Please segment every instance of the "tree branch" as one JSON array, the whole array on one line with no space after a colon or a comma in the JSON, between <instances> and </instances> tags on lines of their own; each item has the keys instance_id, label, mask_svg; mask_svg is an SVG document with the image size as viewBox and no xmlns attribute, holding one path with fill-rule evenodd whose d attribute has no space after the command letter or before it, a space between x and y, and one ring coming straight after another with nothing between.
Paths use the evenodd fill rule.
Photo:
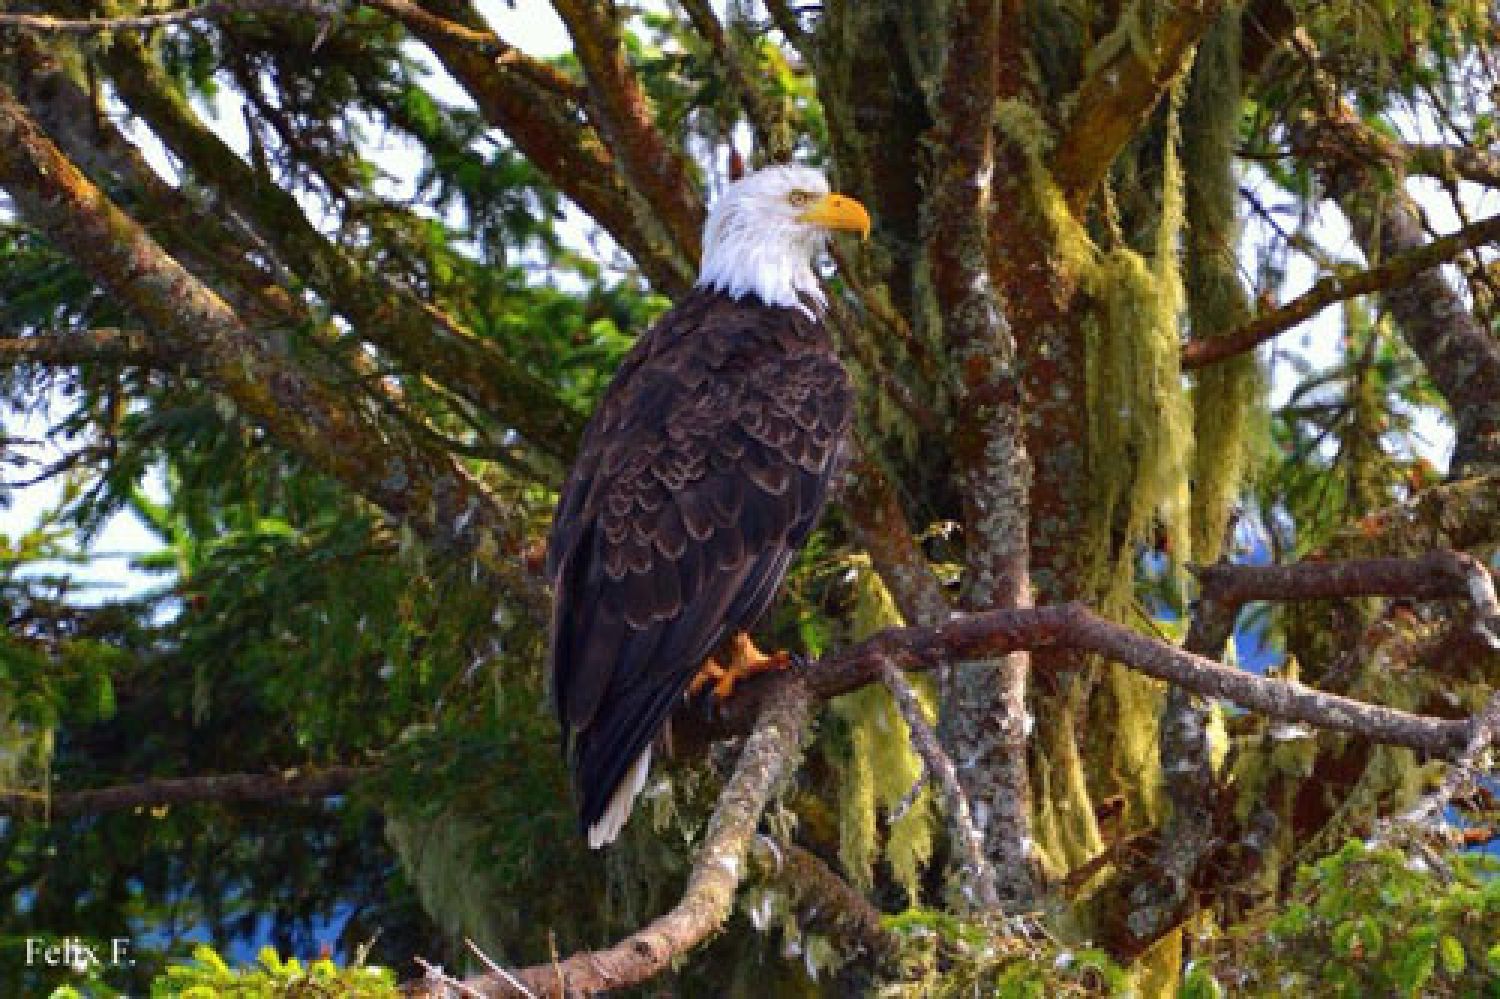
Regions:
<instances>
[{"instance_id":1,"label":"tree branch","mask_svg":"<svg viewBox=\"0 0 1500 999\"><path fill-rule=\"evenodd\" d=\"M1204 696L1218 698L1264 716L1362 735L1373 741L1418 749L1449 757L1464 747L1473 730L1473 719L1448 719L1423 716L1320 691L1297 683L1241 671L1107 620L1081 603L962 614L939 626L887 629L854 646L822 658L807 669L801 679L818 699L828 699L879 681L882 662L888 660L908 670L925 670L953 660L1000 656L1023 650L1065 649L1097 654L1141 673ZM723 708L722 723L730 730L743 727L774 683L772 679L749 680Z\"/></svg>"},{"instance_id":2,"label":"tree branch","mask_svg":"<svg viewBox=\"0 0 1500 999\"><path fill-rule=\"evenodd\" d=\"M979 912L993 912L1000 908L1000 899L993 870L984 852L984 836L975 826L967 797L959 782L956 768L928 723L917 695L900 670L890 660L882 660L878 665L881 680L893 696L910 732L911 741L942 796L949 819L955 853L963 859L958 868L957 884L961 895L970 908Z\"/></svg>"},{"instance_id":3,"label":"tree branch","mask_svg":"<svg viewBox=\"0 0 1500 999\"><path fill-rule=\"evenodd\" d=\"M467 980L464 985L485 997L523 995L512 982L518 982L537 996L575 996L623 988L649 980L673 965L720 927L730 914L737 887L746 868L748 850L764 808L799 754L809 724L811 700L807 689L793 678L776 685L762 703L758 719L720 799L678 905L643 928L604 950L578 953L564 960L514 971L507 976L489 975ZM439 996L420 982L413 986L416 995Z\"/></svg>"},{"instance_id":4,"label":"tree branch","mask_svg":"<svg viewBox=\"0 0 1500 999\"><path fill-rule=\"evenodd\" d=\"M174 353L143 332L107 327L14 338L0 338L0 366L28 364L65 365L104 363L160 367L181 361L182 355Z\"/></svg>"},{"instance_id":5,"label":"tree branch","mask_svg":"<svg viewBox=\"0 0 1500 999\"><path fill-rule=\"evenodd\" d=\"M211 0L201 4L179 10L129 16L92 18L63 18L42 14L0 12L0 28L11 27L39 33L83 35L119 31L148 31L169 26L248 13L275 12L310 15L325 18L333 17L341 12L342 4L315 0Z\"/></svg>"},{"instance_id":6,"label":"tree branch","mask_svg":"<svg viewBox=\"0 0 1500 999\"><path fill-rule=\"evenodd\" d=\"M519 150L617 241L630 254L656 289L670 296L682 295L693 285L697 258L679 248L639 194L626 183L616 160L595 129L581 120L582 108L572 100L533 81L530 75L512 60L484 55L479 43L512 48L488 30L472 29L478 35L451 31L451 22L432 12L452 7L481 22L465 0L426 3L426 8L408 0L365 0L366 4L399 21L429 47L450 74L465 88L489 123L505 132Z\"/></svg>"},{"instance_id":7,"label":"tree branch","mask_svg":"<svg viewBox=\"0 0 1500 999\"><path fill-rule=\"evenodd\" d=\"M746 65L738 42L731 37L708 0L679 0L697 32L706 42L722 67L730 87L739 101L755 136L758 149L769 163L787 162L791 155L791 136L776 110L757 85L755 75Z\"/></svg>"},{"instance_id":8,"label":"tree branch","mask_svg":"<svg viewBox=\"0 0 1500 999\"><path fill-rule=\"evenodd\" d=\"M473 557L495 582L516 596L518 606L544 618L543 596L535 578L522 568L523 533L520 525L449 455L423 446L419 440L278 357L271 341L249 330L222 298L187 271L57 150L5 86L0 86L0 185L10 190L23 216L138 317L166 349L183 352L199 375L290 449L409 527L440 553Z\"/></svg>"},{"instance_id":9,"label":"tree branch","mask_svg":"<svg viewBox=\"0 0 1500 999\"><path fill-rule=\"evenodd\" d=\"M139 808L199 803L268 802L297 798L316 798L344 793L359 780L378 771L378 767L345 765L316 769L261 773L208 774L187 778L149 780L134 784L72 791L0 791L0 811L47 818L59 818Z\"/></svg>"},{"instance_id":10,"label":"tree branch","mask_svg":"<svg viewBox=\"0 0 1500 999\"><path fill-rule=\"evenodd\" d=\"M1417 274L1453 259L1463 253L1500 240L1500 215L1476 222L1450 234L1389 258L1379 265L1354 274L1333 274L1321 278L1307 292L1278 307L1259 314L1238 328L1221 336L1187 342L1182 349L1182 366L1186 369L1200 368L1252 350L1283 332L1312 317L1326 307L1358 296L1389 289L1409 281Z\"/></svg>"},{"instance_id":11,"label":"tree branch","mask_svg":"<svg viewBox=\"0 0 1500 999\"><path fill-rule=\"evenodd\" d=\"M415 4L396 0L358 0L359 4L381 12L403 23L414 32L419 25L425 36L446 38L454 44L469 47L476 53L523 76L531 83L553 93L562 99L581 105L587 99L587 90L584 85L555 66L527 54L486 29L471 26L437 15Z\"/></svg>"},{"instance_id":12,"label":"tree branch","mask_svg":"<svg viewBox=\"0 0 1500 999\"><path fill-rule=\"evenodd\" d=\"M17 64L16 93L48 136L78 167L104 189L128 191L143 204L140 213L157 241L188 268L212 282L247 321L305 325L312 322L303 302L277 283L274 262L238 217L228 213L223 217L166 182L101 109L93 97L73 80L64 60L43 49L34 38L21 37L12 49Z\"/></svg>"},{"instance_id":13,"label":"tree branch","mask_svg":"<svg viewBox=\"0 0 1500 999\"><path fill-rule=\"evenodd\" d=\"M882 925L880 912L868 899L834 871L820 857L794 842L773 840L763 835L755 838L750 855L753 866L767 879L779 882L802 910L813 927L827 927L832 934L846 941L845 951L863 950L881 963L896 959L900 948L900 939Z\"/></svg>"},{"instance_id":14,"label":"tree branch","mask_svg":"<svg viewBox=\"0 0 1500 999\"><path fill-rule=\"evenodd\" d=\"M892 482L884 470L861 449L849 467L839 504L849 520L855 541L869 553L873 567L891 594L906 624L936 625L952 614L952 606L915 538Z\"/></svg>"},{"instance_id":15,"label":"tree branch","mask_svg":"<svg viewBox=\"0 0 1500 999\"><path fill-rule=\"evenodd\" d=\"M1437 144L1407 144L1402 147L1408 172L1415 174L1457 178L1485 186L1500 188L1500 156L1490 150L1466 146L1456 146Z\"/></svg>"},{"instance_id":16,"label":"tree branch","mask_svg":"<svg viewBox=\"0 0 1500 999\"><path fill-rule=\"evenodd\" d=\"M1094 191L1125 144L1135 136L1168 87L1188 63L1194 47L1221 12L1223 0L1188 0L1171 4L1150 30L1153 51L1142 54L1129 36L1138 27L1122 24L1097 46L1111 53L1096 64L1072 99L1073 110L1059 137L1052 164L1054 181L1075 215L1081 217ZM1138 5L1125 5L1123 17L1138 17Z\"/></svg>"},{"instance_id":17,"label":"tree branch","mask_svg":"<svg viewBox=\"0 0 1500 999\"><path fill-rule=\"evenodd\" d=\"M512 977L539 995L573 994L624 987L646 981L697 946L727 918L752 835L772 791L792 764L807 725L811 704L877 682L896 680L893 691L909 690L894 668L929 669L951 660L990 658L1025 650L1065 648L1097 654L1196 694L1224 699L1266 716L1364 736L1374 741L1456 758L1492 736L1490 713L1467 719L1435 719L1311 689L1294 682L1243 672L1104 619L1080 603L1048 607L1004 609L956 616L938 626L889 629L803 669L746 681L723 707L722 722L729 728L753 716L755 726L718 806L681 902L670 912L605 951L579 953L559 963L536 966L505 976L484 976L463 983L484 996L517 995ZM1419 560L1407 575L1392 567L1328 575L1315 566L1299 584L1307 594L1322 595L1339 583L1351 594L1408 583L1417 593L1451 595L1453 585L1431 586ZM1487 571L1465 556L1439 552L1430 563L1450 571L1460 566L1466 592L1486 615L1500 611ZM945 754L923 755L933 773L944 770ZM932 735L923 720L911 728L916 739ZM958 783L947 764L949 792Z\"/></svg>"},{"instance_id":18,"label":"tree branch","mask_svg":"<svg viewBox=\"0 0 1500 999\"><path fill-rule=\"evenodd\" d=\"M993 108L1002 80L1002 41L1012 27L999 0L957 0L948 10L949 46L932 137L936 158L931 177L931 276L944 333L962 380L952 441L955 471L962 495L966 553L962 605L970 609L1026 607L1031 604L1029 516L1032 469L1021 421L1016 384L1017 344L992 275L992 222L997 163ZM942 673L942 734L951 754L967 762L960 774L986 840L986 852L1002 881L1000 891L1013 901L1033 896L1030 817L1032 806L1026 747L1029 722L1026 707L1028 656L962 656Z\"/></svg>"},{"instance_id":19,"label":"tree branch","mask_svg":"<svg viewBox=\"0 0 1500 999\"><path fill-rule=\"evenodd\" d=\"M423 301L410 289L373 274L316 230L291 194L257 174L211 130L205 127L154 57L138 39L124 39L102 55L122 98L189 167L253 224L289 267L326 296L333 308L346 317L359 335L474 403L491 418L517 430L556 457L568 458L581 431L582 418L560 403L553 388L510 358L492 342L480 339L438 308Z\"/></svg>"},{"instance_id":20,"label":"tree branch","mask_svg":"<svg viewBox=\"0 0 1500 999\"><path fill-rule=\"evenodd\" d=\"M616 155L624 176L658 214L682 256L694 261L698 260L705 211L686 157L668 144L652 119L648 99L634 70L628 63L618 18L601 0L554 0L553 5L567 26L586 77L594 121Z\"/></svg>"},{"instance_id":21,"label":"tree branch","mask_svg":"<svg viewBox=\"0 0 1500 999\"><path fill-rule=\"evenodd\" d=\"M1291 601L1379 596L1399 596L1417 599L1474 598L1472 579L1475 571L1484 572L1483 567L1468 553L1436 550L1418 558L1385 558L1332 561L1307 561L1286 565L1257 566L1222 563L1193 569L1202 587L1201 599L1234 608L1253 601Z\"/></svg>"},{"instance_id":22,"label":"tree branch","mask_svg":"<svg viewBox=\"0 0 1500 999\"><path fill-rule=\"evenodd\" d=\"M1316 45L1303 29L1292 34L1292 43L1306 64L1311 107L1291 127L1292 149L1317 171L1329 193L1349 218L1352 231L1368 260L1395 259L1427 242L1419 207L1405 188L1404 159L1400 147L1367 125L1343 97L1336 79L1322 67ZM1456 439L1451 470L1457 476L1500 471L1500 344L1439 271L1428 269L1384 290L1381 299L1452 412Z\"/></svg>"}]
</instances>

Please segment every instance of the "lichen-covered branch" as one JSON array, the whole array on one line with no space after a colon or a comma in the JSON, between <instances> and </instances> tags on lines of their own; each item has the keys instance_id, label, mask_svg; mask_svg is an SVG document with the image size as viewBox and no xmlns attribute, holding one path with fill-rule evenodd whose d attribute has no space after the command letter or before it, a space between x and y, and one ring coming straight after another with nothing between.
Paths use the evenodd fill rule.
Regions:
<instances>
[{"instance_id":1,"label":"lichen-covered branch","mask_svg":"<svg viewBox=\"0 0 1500 999\"><path fill-rule=\"evenodd\" d=\"M1051 163L1056 184L1074 214L1081 217L1094 191L1121 150L1137 132L1171 84L1188 63L1196 43L1214 22L1224 5L1218 0L1184 0L1166 5L1123 5L1122 18L1134 19L1146 16L1140 8L1157 9L1154 23L1147 25L1124 23L1098 44L1102 51L1091 57L1093 68L1073 97L1071 114L1060 135ZM1146 34L1147 52L1131 36L1135 31Z\"/></svg>"},{"instance_id":2,"label":"lichen-covered branch","mask_svg":"<svg viewBox=\"0 0 1500 999\"><path fill-rule=\"evenodd\" d=\"M1185 369L1200 368L1252 350L1283 332L1311 318L1326 307L1358 296L1392 289L1410 281L1418 274L1454 259L1463 253L1500 240L1500 217L1492 217L1463 227L1459 230L1388 258L1378 265L1353 274L1330 274L1320 279L1307 291L1288 302L1255 316L1239 328L1211 338L1190 341L1183 346L1182 364Z\"/></svg>"},{"instance_id":3,"label":"lichen-covered branch","mask_svg":"<svg viewBox=\"0 0 1500 999\"><path fill-rule=\"evenodd\" d=\"M316 0L209 0L203 3L178 10L125 16L81 18L68 18L38 13L0 12L0 27L11 27L39 33L83 35L122 31L148 31L175 25L248 13L277 12L302 14L325 18L336 16L341 12L341 4Z\"/></svg>"},{"instance_id":4,"label":"lichen-covered branch","mask_svg":"<svg viewBox=\"0 0 1500 999\"><path fill-rule=\"evenodd\" d=\"M753 868L764 878L784 887L812 926L839 940L848 954L863 950L880 963L896 959L900 948L900 939L881 924L881 913L864 895L836 873L820 857L796 843L759 836L753 841L750 857Z\"/></svg>"},{"instance_id":5,"label":"lichen-covered branch","mask_svg":"<svg viewBox=\"0 0 1500 999\"><path fill-rule=\"evenodd\" d=\"M1311 94L1311 109L1291 130L1293 151L1316 168L1324 185L1349 219L1356 240L1370 261L1395 260L1427 243L1419 207L1404 186L1404 156L1395 144L1369 127L1342 97L1336 82L1320 63L1316 46L1304 30L1293 32L1293 44L1307 66L1306 78ZM1455 433L1452 473L1461 476L1500 471L1500 343L1478 319L1438 269L1426 269L1384 290L1381 297L1401 332L1452 411Z\"/></svg>"},{"instance_id":6,"label":"lichen-covered branch","mask_svg":"<svg viewBox=\"0 0 1500 999\"><path fill-rule=\"evenodd\" d=\"M1408 172L1412 174L1459 179L1494 188L1500 188L1500 155L1491 150L1470 146L1455 146L1439 144L1407 144L1402 147Z\"/></svg>"},{"instance_id":7,"label":"lichen-covered branch","mask_svg":"<svg viewBox=\"0 0 1500 999\"><path fill-rule=\"evenodd\" d=\"M146 46L136 39L124 39L101 56L115 80L120 96L205 183L210 183L224 201L252 223L281 259L313 287L326 294L332 307L347 318L359 335L468 399L489 416L517 430L560 459L570 456L583 420L560 402L553 388L515 362L494 343L480 339L406 287L381 279L319 233L290 194L260 175L202 123Z\"/></svg>"},{"instance_id":8,"label":"lichen-covered branch","mask_svg":"<svg viewBox=\"0 0 1500 999\"><path fill-rule=\"evenodd\" d=\"M372 0L371 6L396 19L425 44L468 93L489 123L504 131L526 157L629 253L656 289L667 295L680 295L692 286L697 260L676 243L639 193L626 182L614 155L596 129L583 120L583 107L549 87L538 86L527 72L503 56L488 56L472 33L455 34L442 21L483 23L467 0L449 0L421 5L405 0ZM490 31L470 26L488 44L512 49ZM440 16L452 10L454 18Z\"/></svg>"},{"instance_id":9,"label":"lichen-covered branch","mask_svg":"<svg viewBox=\"0 0 1500 999\"><path fill-rule=\"evenodd\" d=\"M1409 555L1440 547L1467 549L1500 543L1500 475L1480 475L1429 487L1408 500L1388 506L1365 516L1324 546L1324 551L1343 557L1389 555Z\"/></svg>"},{"instance_id":10,"label":"lichen-covered branch","mask_svg":"<svg viewBox=\"0 0 1500 999\"><path fill-rule=\"evenodd\" d=\"M617 162L632 187L642 195L670 233L680 253L690 260L698 260L705 210L685 154L670 145L653 120L649 102L637 74L627 60L618 12L599 0L554 0L554 6L567 26L587 80L593 120L617 157Z\"/></svg>"},{"instance_id":11,"label":"lichen-covered branch","mask_svg":"<svg viewBox=\"0 0 1500 999\"><path fill-rule=\"evenodd\" d=\"M732 776L721 795L681 899L673 909L609 948L579 953L560 961L514 971L506 976L492 974L467 980L465 986L486 997L523 995L516 983L540 998L585 995L640 984L665 971L712 935L730 915L737 888L747 868L747 856L764 808L799 755L810 720L810 692L799 683L791 680L776 685L763 702L755 727L746 742ZM412 987L417 995L436 995L419 984Z\"/></svg>"},{"instance_id":12,"label":"lichen-covered branch","mask_svg":"<svg viewBox=\"0 0 1500 999\"><path fill-rule=\"evenodd\" d=\"M15 92L47 135L83 172L106 190L128 191L139 206L137 214L162 246L197 275L211 283L247 321L300 325L312 322L303 302L281 285L252 233L234 216L223 217L164 180L69 72L68 60L44 49L37 40L22 36L11 49L16 69Z\"/></svg>"},{"instance_id":13,"label":"lichen-covered branch","mask_svg":"<svg viewBox=\"0 0 1500 999\"><path fill-rule=\"evenodd\" d=\"M903 674L888 660L878 664L881 680L893 696L910 732L912 743L922 760L929 778L935 781L948 815L955 853L962 859L958 867L958 885L960 893L970 908L979 912L990 912L999 909L1000 899L993 870L984 852L984 836L975 826L967 797L958 779L957 770L928 723L917 695Z\"/></svg>"},{"instance_id":14,"label":"lichen-covered branch","mask_svg":"<svg viewBox=\"0 0 1500 999\"><path fill-rule=\"evenodd\" d=\"M268 802L323 797L345 793L360 780L376 772L376 767L346 765L304 770L288 770L272 773L207 774L185 778L145 780L134 784L70 791L0 791L0 810L13 815L53 818L95 814L139 808L154 808L195 803Z\"/></svg>"},{"instance_id":15,"label":"lichen-covered branch","mask_svg":"<svg viewBox=\"0 0 1500 999\"><path fill-rule=\"evenodd\" d=\"M85 330L11 338L0 338L0 366L31 364L54 366L103 363L159 367L177 362L181 357L140 331L106 327Z\"/></svg>"},{"instance_id":16,"label":"lichen-covered branch","mask_svg":"<svg viewBox=\"0 0 1500 999\"><path fill-rule=\"evenodd\" d=\"M996 0L960 0L949 8L949 45L938 100L931 207L931 278L945 336L962 379L953 443L956 476L961 485L966 552L962 603L969 609L1023 607L1031 604L1029 532L1031 468L1021 424L1016 372L1017 346L992 277L990 230L996 172L996 139L992 119L1001 76L1002 5ZM1022 900L1033 895L1030 819L1031 792L1026 751L1029 724L1026 706L1027 656L960 658L942 672L941 731L952 756L965 762L959 772L1005 896Z\"/></svg>"},{"instance_id":17,"label":"lichen-covered branch","mask_svg":"<svg viewBox=\"0 0 1500 999\"><path fill-rule=\"evenodd\" d=\"M164 347L187 356L195 372L292 451L357 492L442 552L472 557L525 608L541 615L543 600L537 581L521 567L522 527L453 459L335 391L277 355L271 340L248 329L226 302L176 261L57 150L7 88L0 86L0 184L12 194L23 217L139 318Z\"/></svg>"},{"instance_id":18,"label":"lichen-covered branch","mask_svg":"<svg viewBox=\"0 0 1500 999\"><path fill-rule=\"evenodd\" d=\"M1427 717L1317 690L1299 683L1238 670L1105 619L1081 603L960 614L941 626L887 629L850 648L823 657L807 669L801 680L822 700L880 681L882 663L888 660L908 670L934 669L952 660L1002 656L1017 651L1066 649L1096 654L1136 671L1206 697L1218 698L1269 718L1305 722L1315 727L1359 734L1373 741L1450 756L1466 745L1473 728L1472 720ZM774 684L770 680L747 682L724 707L723 724L731 731L753 717L760 700Z\"/></svg>"},{"instance_id":19,"label":"lichen-covered branch","mask_svg":"<svg viewBox=\"0 0 1500 999\"><path fill-rule=\"evenodd\" d=\"M1387 840L1403 828L1420 828L1443 816L1453 799L1465 785L1472 785L1474 781L1474 769L1479 757L1500 740L1500 692L1491 696L1475 719L1473 729L1468 743L1446 772L1438 787L1420 799L1413 807L1382 824L1375 837L1376 842ZM1493 647L1500 648L1500 637L1492 642Z\"/></svg>"}]
</instances>

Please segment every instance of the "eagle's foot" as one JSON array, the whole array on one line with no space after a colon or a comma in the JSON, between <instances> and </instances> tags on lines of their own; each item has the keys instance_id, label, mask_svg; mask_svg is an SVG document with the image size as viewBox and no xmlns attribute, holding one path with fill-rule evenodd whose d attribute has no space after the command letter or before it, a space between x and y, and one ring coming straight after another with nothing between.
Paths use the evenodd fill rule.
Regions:
<instances>
[{"instance_id":1,"label":"eagle's foot","mask_svg":"<svg viewBox=\"0 0 1500 999\"><path fill-rule=\"evenodd\" d=\"M767 654L756 647L748 634L742 631L732 639L729 646L727 664L712 656L706 660L688 688L688 696L695 699L705 690L710 690L714 703L723 703L731 697L736 683L760 674L788 669L798 664L800 660L788 651L782 650Z\"/></svg>"}]
</instances>

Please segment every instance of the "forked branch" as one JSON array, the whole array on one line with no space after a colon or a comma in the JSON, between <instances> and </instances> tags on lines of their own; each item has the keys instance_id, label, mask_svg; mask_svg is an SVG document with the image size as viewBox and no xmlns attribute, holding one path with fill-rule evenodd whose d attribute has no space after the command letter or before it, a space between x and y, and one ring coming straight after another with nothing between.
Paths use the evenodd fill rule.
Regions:
<instances>
[{"instance_id":1,"label":"forked branch","mask_svg":"<svg viewBox=\"0 0 1500 999\"><path fill-rule=\"evenodd\" d=\"M470 979L462 983L475 994L487 997L532 995L550 997L584 995L631 986L653 978L716 931L729 915L761 814L795 759L810 721L811 691L793 678L777 684L767 696L731 779L721 795L682 897L674 909L605 950L580 952L564 960L510 972L504 976L492 974ZM437 996L444 994L422 982L410 987L416 995Z\"/></svg>"},{"instance_id":2,"label":"forked branch","mask_svg":"<svg viewBox=\"0 0 1500 999\"><path fill-rule=\"evenodd\" d=\"M734 773L720 800L683 897L672 911L604 951L579 953L561 962L467 980L462 985L483 996L578 994L629 986L648 980L698 945L727 919L760 815L797 754L814 703L876 681L909 690L894 668L928 669L945 662L1048 648L1065 648L1095 653L1189 691L1226 700L1272 718L1302 722L1464 761L1494 740L1496 702L1479 716L1462 720L1427 717L1315 690L1293 682L1246 673L1116 624L1076 604L999 610L962 615L932 627L891 628L802 670L747 682L725 707L724 720L730 726L754 717L754 727ZM1400 565L1393 560L1289 566L1277 580L1305 598L1394 591L1417 596L1469 598L1481 619L1491 620L1499 609L1490 575L1479 562L1461 553L1441 552ZM1236 581L1227 573L1212 578L1227 597L1262 593L1273 577L1250 573ZM926 759L929 768L941 767L942 753ZM416 995L435 995L430 986L417 985Z\"/></svg>"}]
</instances>

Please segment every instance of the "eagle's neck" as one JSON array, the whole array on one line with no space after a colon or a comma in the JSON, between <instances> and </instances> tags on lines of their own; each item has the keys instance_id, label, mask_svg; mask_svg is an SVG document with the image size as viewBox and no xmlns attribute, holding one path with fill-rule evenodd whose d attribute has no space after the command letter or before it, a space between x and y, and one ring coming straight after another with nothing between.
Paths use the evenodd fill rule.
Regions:
<instances>
[{"instance_id":1,"label":"eagle's neck","mask_svg":"<svg viewBox=\"0 0 1500 999\"><path fill-rule=\"evenodd\" d=\"M751 293L767 304L801 310L813 319L827 304L812 262L819 245L804 245L806 237L797 232L773 227L753 229L731 225L715 228L711 219L697 286L720 292L735 300Z\"/></svg>"}]
</instances>

